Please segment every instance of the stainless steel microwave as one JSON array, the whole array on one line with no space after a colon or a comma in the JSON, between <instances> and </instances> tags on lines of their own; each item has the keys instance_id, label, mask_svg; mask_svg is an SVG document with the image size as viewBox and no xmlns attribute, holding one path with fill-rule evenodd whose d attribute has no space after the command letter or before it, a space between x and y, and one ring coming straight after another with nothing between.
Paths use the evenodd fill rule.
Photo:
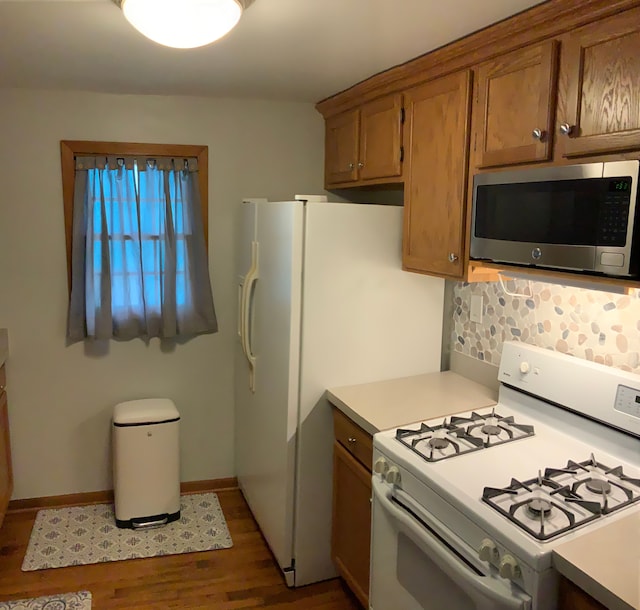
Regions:
<instances>
[{"instance_id":1,"label":"stainless steel microwave","mask_svg":"<svg viewBox=\"0 0 640 610\"><path fill-rule=\"evenodd\" d=\"M470 258L508 264L556 269L611 276L638 277L640 270L640 220L638 216L638 188L640 161L630 160L479 174L474 177L470 250Z\"/></svg>"}]
</instances>

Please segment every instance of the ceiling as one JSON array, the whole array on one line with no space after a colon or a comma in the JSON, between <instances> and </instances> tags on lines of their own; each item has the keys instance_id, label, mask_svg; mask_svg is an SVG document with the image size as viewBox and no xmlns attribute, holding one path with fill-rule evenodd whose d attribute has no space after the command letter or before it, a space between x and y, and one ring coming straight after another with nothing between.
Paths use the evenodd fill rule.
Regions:
<instances>
[{"instance_id":1,"label":"ceiling","mask_svg":"<svg viewBox=\"0 0 640 610\"><path fill-rule=\"evenodd\" d=\"M83 90L117 93L241 97L316 102L342 90L370 76L537 4L540 0L296 0L256 0L245 12L238 26L222 40L203 48L187 50L169 49L147 40L127 23L118 7L110 0L0 0L0 87Z\"/></svg>"}]
</instances>

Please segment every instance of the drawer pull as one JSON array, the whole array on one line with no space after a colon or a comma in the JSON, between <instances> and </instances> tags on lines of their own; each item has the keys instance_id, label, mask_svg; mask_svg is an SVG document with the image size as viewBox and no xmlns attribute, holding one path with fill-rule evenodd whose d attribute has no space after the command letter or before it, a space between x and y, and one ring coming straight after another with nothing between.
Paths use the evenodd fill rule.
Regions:
<instances>
[{"instance_id":1,"label":"drawer pull","mask_svg":"<svg viewBox=\"0 0 640 610\"><path fill-rule=\"evenodd\" d=\"M348 437L348 443L351 444L355 444L357 439L353 437Z\"/></svg>"}]
</instances>

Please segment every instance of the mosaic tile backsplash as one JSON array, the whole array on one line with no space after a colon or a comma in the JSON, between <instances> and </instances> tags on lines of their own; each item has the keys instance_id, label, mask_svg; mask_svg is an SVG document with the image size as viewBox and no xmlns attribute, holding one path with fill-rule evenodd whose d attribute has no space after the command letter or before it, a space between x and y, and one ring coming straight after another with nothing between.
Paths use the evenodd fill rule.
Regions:
<instances>
[{"instance_id":1,"label":"mosaic tile backsplash","mask_svg":"<svg viewBox=\"0 0 640 610\"><path fill-rule=\"evenodd\" d=\"M632 290L629 296L517 279L503 281L506 291L523 296L508 295L499 282L466 284L458 282L453 289L454 307L451 349L499 366L503 341L518 340L640 374L640 290ZM484 311L481 323L471 322L469 308L471 298L474 294L483 296Z\"/></svg>"}]
</instances>

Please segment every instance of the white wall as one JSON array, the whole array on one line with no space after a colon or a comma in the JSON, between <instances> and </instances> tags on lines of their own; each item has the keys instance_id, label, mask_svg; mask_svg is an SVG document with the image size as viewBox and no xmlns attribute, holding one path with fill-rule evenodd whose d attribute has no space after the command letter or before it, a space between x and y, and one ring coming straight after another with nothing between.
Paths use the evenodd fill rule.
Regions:
<instances>
[{"instance_id":1,"label":"white wall","mask_svg":"<svg viewBox=\"0 0 640 610\"><path fill-rule=\"evenodd\" d=\"M174 399L182 416L181 440L182 480L187 481L233 476L233 352L235 323L234 252L233 233L235 204L244 196L263 196L273 199L289 198L295 193L322 192L323 119L310 104L202 98L114 95L73 92L0 90L0 326L9 328L10 352L7 368L16 499L108 489L112 487L110 468L110 419L113 405L120 401L157 395ZM200 337L167 351L155 339L147 345L141 341L110 342L107 354L91 355L82 344L65 347L67 300L66 261L61 188L59 143L61 139L187 144L206 144L209 148L209 252L212 282L220 329L219 333Z\"/></svg>"}]
</instances>

